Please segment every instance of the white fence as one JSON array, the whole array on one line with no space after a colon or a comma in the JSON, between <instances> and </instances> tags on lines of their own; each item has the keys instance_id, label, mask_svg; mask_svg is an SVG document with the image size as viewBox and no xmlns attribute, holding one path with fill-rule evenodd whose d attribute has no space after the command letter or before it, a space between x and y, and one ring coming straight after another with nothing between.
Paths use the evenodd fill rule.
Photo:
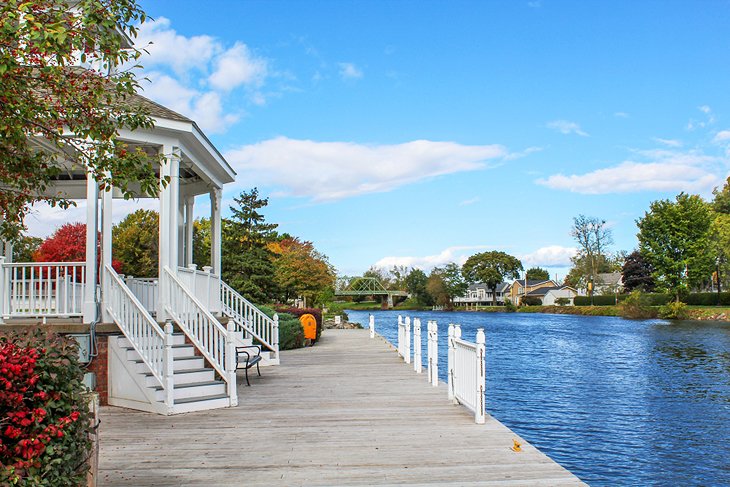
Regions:
<instances>
[{"instance_id":1,"label":"white fence","mask_svg":"<svg viewBox=\"0 0 730 487\"><path fill-rule=\"evenodd\" d=\"M273 353L272 359L275 363L279 363L279 332L278 315L274 315L273 319L269 317L227 284L220 280L220 299L223 312L232 319L238 331L242 331L245 338L253 337Z\"/></svg>"},{"instance_id":2,"label":"white fence","mask_svg":"<svg viewBox=\"0 0 730 487\"><path fill-rule=\"evenodd\" d=\"M83 315L83 306L86 283L86 270L84 262L62 263L5 263L0 258L0 317L70 317Z\"/></svg>"},{"instance_id":3,"label":"white fence","mask_svg":"<svg viewBox=\"0 0 730 487\"><path fill-rule=\"evenodd\" d=\"M482 328L478 328L475 344L461 339L461 326L449 324L448 333L448 388L449 398L460 404L464 405L475 413L475 422L481 424L485 422L485 406L484 402L485 384L485 335Z\"/></svg>"},{"instance_id":4,"label":"white fence","mask_svg":"<svg viewBox=\"0 0 730 487\"><path fill-rule=\"evenodd\" d=\"M177 277L208 310L212 313L221 313L221 280L220 276L210 272L212 268L207 266L203 268L203 271L197 270L194 264L188 268L184 267L178 267Z\"/></svg>"},{"instance_id":5,"label":"white fence","mask_svg":"<svg viewBox=\"0 0 730 487\"><path fill-rule=\"evenodd\" d=\"M483 328L478 328L475 344L461 339L461 329L459 325L450 324L448 330L448 396L454 403L463 405L474 412L476 424L484 424L486 419L485 396L486 373L485 368L485 336ZM427 380L434 387L438 387L438 323L431 319L427 324ZM399 314L398 319L397 351L406 363L410 363L411 331L411 321L409 317L402 318ZM422 330L420 318L413 318L413 366L416 373L422 373ZM371 339L375 337L375 320L371 314L369 322Z\"/></svg>"},{"instance_id":6,"label":"white fence","mask_svg":"<svg viewBox=\"0 0 730 487\"><path fill-rule=\"evenodd\" d=\"M126 285L147 311L152 314L156 313L159 297L159 293L158 278L135 278L130 276L126 276L123 278Z\"/></svg>"}]
</instances>

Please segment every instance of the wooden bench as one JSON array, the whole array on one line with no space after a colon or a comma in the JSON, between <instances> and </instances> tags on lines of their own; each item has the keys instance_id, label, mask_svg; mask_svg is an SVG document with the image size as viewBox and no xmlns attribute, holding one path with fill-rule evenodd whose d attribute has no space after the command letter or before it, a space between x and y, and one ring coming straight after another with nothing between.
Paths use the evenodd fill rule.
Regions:
<instances>
[{"instance_id":1,"label":"wooden bench","mask_svg":"<svg viewBox=\"0 0 730 487\"><path fill-rule=\"evenodd\" d=\"M248 369L256 365L258 376L261 376L260 371L259 364L262 359L261 355L261 347L258 345L249 345L247 346L236 347L236 359L237 365L236 370L244 369L247 385L250 386L248 374Z\"/></svg>"}]
</instances>

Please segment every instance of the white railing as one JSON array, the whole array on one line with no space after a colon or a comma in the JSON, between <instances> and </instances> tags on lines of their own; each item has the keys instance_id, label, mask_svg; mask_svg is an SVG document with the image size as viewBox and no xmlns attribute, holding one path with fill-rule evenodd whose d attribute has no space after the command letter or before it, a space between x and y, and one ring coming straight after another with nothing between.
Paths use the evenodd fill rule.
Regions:
<instances>
[{"instance_id":1,"label":"white railing","mask_svg":"<svg viewBox=\"0 0 730 487\"><path fill-rule=\"evenodd\" d=\"M236 331L243 331L245 338L252 337L275 354L274 358L279 359L279 334L278 319L276 315L274 319L270 318L264 313L224 282L220 279L220 299L223 313L231 318L239 329Z\"/></svg>"},{"instance_id":2,"label":"white railing","mask_svg":"<svg viewBox=\"0 0 730 487\"><path fill-rule=\"evenodd\" d=\"M208 266L204 267L203 271L197 270L194 264L188 268L184 267L178 267L177 277L195 296L211 313L221 313L222 309L221 304L221 296L220 287L222 282L220 276L210 272L212 268Z\"/></svg>"},{"instance_id":3,"label":"white railing","mask_svg":"<svg viewBox=\"0 0 730 487\"><path fill-rule=\"evenodd\" d=\"M434 388L438 386L438 326L436 321L428 321L427 326L427 378Z\"/></svg>"},{"instance_id":4,"label":"white railing","mask_svg":"<svg viewBox=\"0 0 730 487\"><path fill-rule=\"evenodd\" d=\"M20 263L6 263L0 260L0 317L70 317L83 315L83 306L86 281L86 266L84 262Z\"/></svg>"},{"instance_id":5,"label":"white railing","mask_svg":"<svg viewBox=\"0 0 730 487\"><path fill-rule=\"evenodd\" d=\"M164 297L165 310L227 384L228 394L232 406L237 405L235 347L232 337L232 323L229 323L231 329L226 329L179 279L169 267L164 267L162 279L166 280L164 288L166 293Z\"/></svg>"},{"instance_id":6,"label":"white railing","mask_svg":"<svg viewBox=\"0 0 730 487\"><path fill-rule=\"evenodd\" d=\"M136 278L129 276L125 276L124 281L127 286L147 311L151 314L157 313L156 311L159 299L159 293L158 278Z\"/></svg>"},{"instance_id":7,"label":"white railing","mask_svg":"<svg viewBox=\"0 0 730 487\"><path fill-rule=\"evenodd\" d=\"M107 264L104 268L105 291L104 304L109 314L140 356L151 372L159 385L165 389L170 402L166 401L167 405L172 407L172 378L167 376L167 368L172 366L172 356L171 351L167 351L167 342L165 333L140 301L126 285L111 266Z\"/></svg>"},{"instance_id":8,"label":"white railing","mask_svg":"<svg viewBox=\"0 0 730 487\"><path fill-rule=\"evenodd\" d=\"M405 323L402 316L398 314L398 321L397 325L398 329L397 344L397 352L400 357L405 357Z\"/></svg>"},{"instance_id":9,"label":"white railing","mask_svg":"<svg viewBox=\"0 0 730 487\"><path fill-rule=\"evenodd\" d=\"M370 338L374 338L375 336L375 319L373 315L371 314L369 318L369 322Z\"/></svg>"},{"instance_id":10,"label":"white railing","mask_svg":"<svg viewBox=\"0 0 730 487\"><path fill-rule=\"evenodd\" d=\"M475 422L481 424L485 422L485 335L482 328L478 328L475 344L461 339L461 329L459 325L450 325L448 332L448 368L449 398L473 411L475 415Z\"/></svg>"}]
</instances>

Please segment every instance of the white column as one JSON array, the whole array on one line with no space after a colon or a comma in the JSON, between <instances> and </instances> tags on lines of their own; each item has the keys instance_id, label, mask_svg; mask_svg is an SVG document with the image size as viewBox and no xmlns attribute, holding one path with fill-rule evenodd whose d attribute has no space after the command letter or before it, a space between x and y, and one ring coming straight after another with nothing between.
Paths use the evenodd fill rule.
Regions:
<instances>
[{"instance_id":1,"label":"white column","mask_svg":"<svg viewBox=\"0 0 730 487\"><path fill-rule=\"evenodd\" d=\"M486 414L485 409L485 384L486 380L485 367L485 335L483 327L477 330L476 340L477 350L477 393L478 397L475 409L475 421L477 424L481 424L485 423Z\"/></svg>"},{"instance_id":2,"label":"white column","mask_svg":"<svg viewBox=\"0 0 730 487\"><path fill-rule=\"evenodd\" d=\"M375 334L375 319L373 315L371 314L369 318L369 324L370 334L370 338L374 338Z\"/></svg>"},{"instance_id":3,"label":"white column","mask_svg":"<svg viewBox=\"0 0 730 487\"><path fill-rule=\"evenodd\" d=\"M165 348L163 353L164 367L164 400L168 413L171 414L174 407L174 377L173 352L172 348L173 344L173 325L168 321L165 325L164 330L165 334L164 341Z\"/></svg>"},{"instance_id":4,"label":"white column","mask_svg":"<svg viewBox=\"0 0 730 487\"><path fill-rule=\"evenodd\" d=\"M102 254L101 265L102 268L107 265L111 266L112 260L112 230L113 190L112 186L105 189L102 198L102 241L101 250ZM104 322L108 323L114 321L108 313L103 305L104 300L109 296L108 288L108 284L102 277L102 313ZM103 272L101 275L104 276Z\"/></svg>"},{"instance_id":5,"label":"white column","mask_svg":"<svg viewBox=\"0 0 730 487\"><path fill-rule=\"evenodd\" d=\"M433 361L432 376L431 378L433 387L438 387L438 326L436 321L433 321L433 326L432 330L433 336L432 342L433 352Z\"/></svg>"},{"instance_id":6,"label":"white column","mask_svg":"<svg viewBox=\"0 0 730 487\"><path fill-rule=\"evenodd\" d=\"M234 341L235 325L234 320L229 320L227 324L227 332L225 338L226 367L227 381L227 393L229 397L229 406L234 407L238 405L237 392L237 379L236 372L237 368L236 355L236 349Z\"/></svg>"},{"instance_id":7,"label":"white column","mask_svg":"<svg viewBox=\"0 0 730 487\"><path fill-rule=\"evenodd\" d=\"M6 263L10 263L14 262L13 255L13 243L9 241L4 241L4 245L3 254Z\"/></svg>"},{"instance_id":8,"label":"white column","mask_svg":"<svg viewBox=\"0 0 730 487\"><path fill-rule=\"evenodd\" d=\"M188 196L185 200L185 261L184 265L189 266L187 265L193 264L193 250L194 208L194 196Z\"/></svg>"},{"instance_id":9,"label":"white column","mask_svg":"<svg viewBox=\"0 0 730 487\"><path fill-rule=\"evenodd\" d=\"M165 320L167 316L164 308L168 299L168 283L164 276L164 267L169 267L173 272L177 270L178 256L178 216L179 186L179 149L164 144L161 150L166 159L160 169L160 179L169 178L168 184L160 189L159 197L160 201L159 224L159 294L157 314L157 320Z\"/></svg>"},{"instance_id":10,"label":"white column","mask_svg":"<svg viewBox=\"0 0 730 487\"><path fill-rule=\"evenodd\" d=\"M414 351L413 353L414 369L418 374L422 373L422 352L421 329L421 322L419 318L414 318L413 323L413 335L414 339L413 341Z\"/></svg>"},{"instance_id":11,"label":"white column","mask_svg":"<svg viewBox=\"0 0 730 487\"><path fill-rule=\"evenodd\" d=\"M214 274L221 275L221 244L222 232L221 228L222 218L221 208L222 202L222 190L219 188L215 188L210 192L211 210L211 264Z\"/></svg>"},{"instance_id":12,"label":"white column","mask_svg":"<svg viewBox=\"0 0 730 487\"><path fill-rule=\"evenodd\" d=\"M410 364L411 362L410 340L411 326L411 321L410 317L405 317L405 351L404 349L405 354L404 357L405 363Z\"/></svg>"},{"instance_id":13,"label":"white column","mask_svg":"<svg viewBox=\"0 0 730 487\"><path fill-rule=\"evenodd\" d=\"M86 245L86 284L84 290L84 323L90 323L98 318L96 300L97 266L98 232L98 184L90 172L87 175L87 192Z\"/></svg>"},{"instance_id":14,"label":"white column","mask_svg":"<svg viewBox=\"0 0 730 487\"><path fill-rule=\"evenodd\" d=\"M3 316L7 313L10 289L6 285L6 268L4 267L5 261L5 257L0 255L0 324L4 324L4 320Z\"/></svg>"},{"instance_id":15,"label":"white column","mask_svg":"<svg viewBox=\"0 0 730 487\"><path fill-rule=\"evenodd\" d=\"M177 216L177 242L178 256L176 266L181 267L187 266L185 260L187 255L186 248L186 238L187 234L186 225L186 196L180 191L178 201L176 202Z\"/></svg>"},{"instance_id":16,"label":"white column","mask_svg":"<svg viewBox=\"0 0 730 487\"><path fill-rule=\"evenodd\" d=\"M454 400L454 340L454 325L450 323L448 326L448 334L447 343L448 347L447 364L447 375L448 397L450 400Z\"/></svg>"}]
</instances>

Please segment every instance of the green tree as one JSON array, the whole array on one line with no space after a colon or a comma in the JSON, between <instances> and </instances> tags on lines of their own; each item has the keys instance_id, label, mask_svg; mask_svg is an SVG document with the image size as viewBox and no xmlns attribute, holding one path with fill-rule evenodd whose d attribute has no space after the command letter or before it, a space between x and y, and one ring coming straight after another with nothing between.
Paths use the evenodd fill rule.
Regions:
<instances>
[{"instance_id":1,"label":"green tree","mask_svg":"<svg viewBox=\"0 0 730 487\"><path fill-rule=\"evenodd\" d=\"M43 242L43 239L38 237L34 237L22 234L15 241L13 245L13 260L16 262L33 262L33 256L39 248Z\"/></svg>"},{"instance_id":2,"label":"green tree","mask_svg":"<svg viewBox=\"0 0 730 487\"><path fill-rule=\"evenodd\" d=\"M429 275L426 284L426 291L428 294L432 303L441 306L451 306L451 298L447 290L443 274L443 269L439 268L434 268Z\"/></svg>"},{"instance_id":3,"label":"green tree","mask_svg":"<svg viewBox=\"0 0 730 487\"><path fill-rule=\"evenodd\" d=\"M533 267L526 271L527 278L530 280L536 280L545 281L550 279L549 272L545 269L538 267Z\"/></svg>"},{"instance_id":4,"label":"green tree","mask_svg":"<svg viewBox=\"0 0 730 487\"><path fill-rule=\"evenodd\" d=\"M674 202L667 200L653 201L646 215L637 221L639 246L642 256L653 268L655 281L659 289L672 293L679 302L682 293L690 287L705 281L712 272L714 265L714 255L706 250L710 247L710 233L712 221L710 206L698 196L680 193Z\"/></svg>"},{"instance_id":5,"label":"green tree","mask_svg":"<svg viewBox=\"0 0 730 487\"><path fill-rule=\"evenodd\" d=\"M460 266L452 262L442 267L435 267L430 274L426 286L427 292L436 304L453 308L453 301L455 297L464 295L468 288L468 284L464 279L462 275Z\"/></svg>"},{"instance_id":6,"label":"green tree","mask_svg":"<svg viewBox=\"0 0 730 487\"><path fill-rule=\"evenodd\" d=\"M490 251L476 254L469 257L463 266L462 273L466 281L473 283L484 283L488 288L492 290L493 303L496 307L496 292L497 286L507 278L514 279L519 278L519 272L523 270L523 266L519 259L500 251Z\"/></svg>"},{"instance_id":7,"label":"green tree","mask_svg":"<svg viewBox=\"0 0 730 487\"><path fill-rule=\"evenodd\" d=\"M712 191L714 196L712 205L715 212L725 214L730 214L730 177L728 177L725 183L721 189L716 188Z\"/></svg>"},{"instance_id":8,"label":"green tree","mask_svg":"<svg viewBox=\"0 0 730 487\"><path fill-rule=\"evenodd\" d=\"M114 257L122 262L122 273L137 277L154 277L158 275L159 259L159 216L156 211L140 209L128 215L118 224L113 227L113 241L112 245Z\"/></svg>"},{"instance_id":9,"label":"green tree","mask_svg":"<svg viewBox=\"0 0 730 487\"><path fill-rule=\"evenodd\" d=\"M595 283L602 261L606 260L606 250L613 242L611 229L607 228L605 220L594 217L588 217L582 214L573 218L573 225L571 228L571 235L579 245L577 254L573 259L574 267L583 272L587 276L587 281L591 283ZM593 295L593 285L589 286L589 293Z\"/></svg>"},{"instance_id":10,"label":"green tree","mask_svg":"<svg viewBox=\"0 0 730 487\"><path fill-rule=\"evenodd\" d=\"M200 218L193 221L193 263L195 263L199 269L211 265L211 227L209 218Z\"/></svg>"},{"instance_id":11,"label":"green tree","mask_svg":"<svg viewBox=\"0 0 730 487\"><path fill-rule=\"evenodd\" d=\"M234 198L235 206L231 206L232 217L222 222L222 278L237 291L254 302L263 302L275 297L277 293L274 281L274 273L273 254L267 245L274 238L277 225L266 223L265 217L258 211L268 205L268 198L259 198L257 187L248 192L242 192L238 198Z\"/></svg>"},{"instance_id":12,"label":"green tree","mask_svg":"<svg viewBox=\"0 0 730 487\"><path fill-rule=\"evenodd\" d=\"M405 289L422 305L429 306L433 305L433 300L427 291L428 276L420 269L413 269L405 279Z\"/></svg>"},{"instance_id":13,"label":"green tree","mask_svg":"<svg viewBox=\"0 0 730 487\"><path fill-rule=\"evenodd\" d=\"M147 19L135 0L5 0L0 6L0 158L0 234L10 241L18 236L31 204L40 200L64 208L74 205L70 199L57 191L48 191L55 177L68 167L87 168L103 189L114 185L130 197L134 187L147 194L156 194L160 185L150 158L142 149L129 147L119 138L118 129L123 126L132 129L152 127L153 121L132 99L139 88L135 66L129 69L113 69L123 64L134 65L144 52L127 45L127 38L135 38L139 25ZM79 62L96 69L78 68ZM65 162L59 164L61 154Z\"/></svg>"}]
</instances>

